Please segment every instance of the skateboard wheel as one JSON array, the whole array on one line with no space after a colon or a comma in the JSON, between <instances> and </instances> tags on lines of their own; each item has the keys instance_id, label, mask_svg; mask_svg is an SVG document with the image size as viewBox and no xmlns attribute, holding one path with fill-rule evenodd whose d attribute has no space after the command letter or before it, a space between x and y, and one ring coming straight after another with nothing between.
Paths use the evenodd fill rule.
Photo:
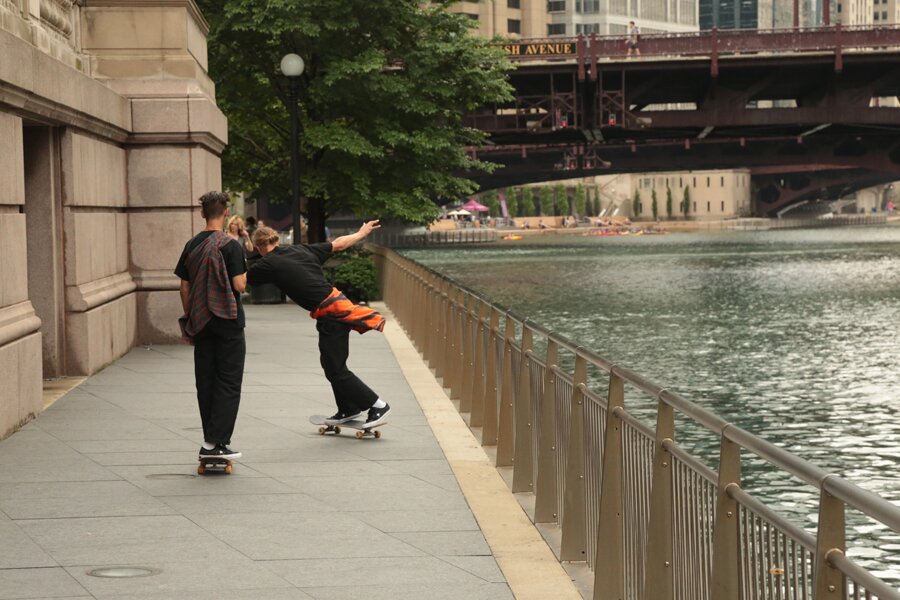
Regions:
<instances>
[{"instance_id":1,"label":"skateboard wheel","mask_svg":"<svg viewBox=\"0 0 900 600\"><path fill-rule=\"evenodd\" d=\"M362 439L364 435L364 432L362 431L357 431L356 434L355 434L358 439Z\"/></svg>"},{"instance_id":2,"label":"skateboard wheel","mask_svg":"<svg viewBox=\"0 0 900 600\"><path fill-rule=\"evenodd\" d=\"M203 475L205 472L205 467L203 464L199 464L201 465L198 465L197 470L198 474Z\"/></svg>"},{"instance_id":3,"label":"skateboard wheel","mask_svg":"<svg viewBox=\"0 0 900 600\"><path fill-rule=\"evenodd\" d=\"M334 429L334 433L336 434L340 434L341 432L341 427L337 426L335 426Z\"/></svg>"},{"instance_id":4,"label":"skateboard wheel","mask_svg":"<svg viewBox=\"0 0 900 600\"><path fill-rule=\"evenodd\" d=\"M229 464L225 466L224 470L225 474L231 475L230 474L232 473L233 469L233 465Z\"/></svg>"},{"instance_id":5,"label":"skateboard wheel","mask_svg":"<svg viewBox=\"0 0 900 600\"><path fill-rule=\"evenodd\" d=\"M319 427L318 432L320 433L318 434L324 435L325 431L326 433L326 428L324 427Z\"/></svg>"},{"instance_id":6,"label":"skateboard wheel","mask_svg":"<svg viewBox=\"0 0 900 600\"><path fill-rule=\"evenodd\" d=\"M374 432L374 436L376 439L380 439L381 435L381 432L377 430L375 431Z\"/></svg>"}]
</instances>

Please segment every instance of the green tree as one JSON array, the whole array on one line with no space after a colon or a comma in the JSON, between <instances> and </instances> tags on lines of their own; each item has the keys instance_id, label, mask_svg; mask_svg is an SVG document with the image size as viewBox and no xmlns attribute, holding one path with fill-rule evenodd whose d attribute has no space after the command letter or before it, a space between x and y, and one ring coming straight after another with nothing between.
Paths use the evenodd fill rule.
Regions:
<instances>
[{"instance_id":1,"label":"green tree","mask_svg":"<svg viewBox=\"0 0 900 600\"><path fill-rule=\"evenodd\" d=\"M324 239L324 218L339 210L426 223L439 213L435 201L459 198L475 191L475 183L458 174L496 168L467 154L464 147L482 144L486 135L463 125L462 116L467 110L508 99L511 91L505 73L510 67L501 50L490 45L490 41L470 35L471 19L447 12L448 1L427 3L411 0L197 0L211 27L208 42L210 75L215 79L218 105L229 119L229 144L223 156L224 186L274 201L291 201L288 104L289 86L278 67L281 56L294 51L307 62L299 87L302 211L309 220L311 242Z\"/></svg>"},{"instance_id":2,"label":"green tree","mask_svg":"<svg viewBox=\"0 0 900 600\"><path fill-rule=\"evenodd\" d=\"M587 216L586 207L587 201L586 192L584 187L580 182L577 186L575 191L574 202L575 211L578 216Z\"/></svg>"},{"instance_id":3,"label":"green tree","mask_svg":"<svg viewBox=\"0 0 900 600\"><path fill-rule=\"evenodd\" d=\"M555 198L553 215L570 214L570 211L567 188L563 184L559 183L554 186L554 198Z\"/></svg>"},{"instance_id":4,"label":"green tree","mask_svg":"<svg viewBox=\"0 0 900 600\"><path fill-rule=\"evenodd\" d=\"M658 203L657 194L655 188L651 191L651 201L652 199L651 208L654 222L658 217Z\"/></svg>"},{"instance_id":5,"label":"green tree","mask_svg":"<svg viewBox=\"0 0 900 600\"><path fill-rule=\"evenodd\" d=\"M673 215L673 198L671 190L668 186L666 192L666 206L667 218L671 219Z\"/></svg>"},{"instance_id":6,"label":"green tree","mask_svg":"<svg viewBox=\"0 0 900 600\"><path fill-rule=\"evenodd\" d=\"M546 185L540 187L538 195L540 206L540 214L548 216L553 215L554 209L553 191L550 186Z\"/></svg>"},{"instance_id":7,"label":"green tree","mask_svg":"<svg viewBox=\"0 0 900 600\"><path fill-rule=\"evenodd\" d=\"M600 216L602 212L602 204L601 199L599 195L599 192L595 192L593 200L593 216Z\"/></svg>"},{"instance_id":8,"label":"green tree","mask_svg":"<svg viewBox=\"0 0 900 600\"><path fill-rule=\"evenodd\" d=\"M525 187L522 191L520 210L519 214L522 216L530 216L534 215L535 211L533 188L531 187Z\"/></svg>"},{"instance_id":9,"label":"green tree","mask_svg":"<svg viewBox=\"0 0 900 600\"><path fill-rule=\"evenodd\" d=\"M689 187L685 186L683 194L682 207L682 212L686 220L690 212L691 204L691 196Z\"/></svg>"},{"instance_id":10,"label":"green tree","mask_svg":"<svg viewBox=\"0 0 900 600\"><path fill-rule=\"evenodd\" d=\"M632 215L635 217L639 217L641 212L641 196L639 190L635 189L632 201Z\"/></svg>"},{"instance_id":11,"label":"green tree","mask_svg":"<svg viewBox=\"0 0 900 600\"><path fill-rule=\"evenodd\" d=\"M489 208L489 214L491 217L495 217L499 216L500 210L498 192L497 190L490 190L481 195L480 202Z\"/></svg>"},{"instance_id":12,"label":"green tree","mask_svg":"<svg viewBox=\"0 0 900 600\"><path fill-rule=\"evenodd\" d=\"M507 208L510 217L513 217L517 216L519 203L518 198L518 189L511 187L507 188L505 193Z\"/></svg>"}]
</instances>

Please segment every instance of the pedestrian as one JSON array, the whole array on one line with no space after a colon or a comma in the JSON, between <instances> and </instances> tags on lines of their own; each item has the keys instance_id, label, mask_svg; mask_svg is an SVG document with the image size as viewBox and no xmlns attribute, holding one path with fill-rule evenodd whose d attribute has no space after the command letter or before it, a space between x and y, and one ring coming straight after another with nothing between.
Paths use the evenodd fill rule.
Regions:
<instances>
[{"instance_id":1,"label":"pedestrian","mask_svg":"<svg viewBox=\"0 0 900 600\"><path fill-rule=\"evenodd\" d=\"M253 251L253 246L250 239L250 235L245 225L243 218L237 214L228 219L226 231L231 238L238 242L245 251L248 254Z\"/></svg>"},{"instance_id":2,"label":"pedestrian","mask_svg":"<svg viewBox=\"0 0 900 600\"><path fill-rule=\"evenodd\" d=\"M276 231L262 226L253 234L253 242L261 257L250 265L248 280L251 285L270 283L277 285L286 295L314 318L319 336L320 363L331 386L338 412L324 421L329 427L360 418L367 410L366 427L375 427L387 422L391 407L351 371L347 367L349 352L349 332L353 330L363 333L372 329L382 331L386 320L372 308L355 305L325 279L322 266L333 254L347 249L363 239L380 226L378 220L365 222L357 232L339 237L330 242L281 246Z\"/></svg>"},{"instance_id":3,"label":"pedestrian","mask_svg":"<svg viewBox=\"0 0 900 600\"><path fill-rule=\"evenodd\" d=\"M200 197L201 213L206 222L206 228L188 241L176 266L175 273L181 280L180 293L184 314L179 320L182 333L194 346L195 381L204 439L199 454L199 458L237 459L242 454L229 448L239 407L246 349L244 333L245 318L240 296L246 287L247 269L244 249L223 230L228 213L228 195L213 191Z\"/></svg>"},{"instance_id":4,"label":"pedestrian","mask_svg":"<svg viewBox=\"0 0 900 600\"><path fill-rule=\"evenodd\" d=\"M634 21L630 21L628 25L626 42L627 50L627 56L631 57L633 53L637 56L641 55L639 44L640 42L640 31Z\"/></svg>"}]
</instances>

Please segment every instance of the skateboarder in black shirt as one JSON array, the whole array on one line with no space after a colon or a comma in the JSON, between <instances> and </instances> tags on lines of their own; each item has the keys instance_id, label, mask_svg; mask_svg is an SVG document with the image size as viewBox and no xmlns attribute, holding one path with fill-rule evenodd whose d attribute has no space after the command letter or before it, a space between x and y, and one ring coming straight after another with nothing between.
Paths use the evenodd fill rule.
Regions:
<instances>
[{"instance_id":1,"label":"skateboarder in black shirt","mask_svg":"<svg viewBox=\"0 0 900 600\"><path fill-rule=\"evenodd\" d=\"M362 332L372 329L381 330L385 324L382 316L372 309L353 304L326 280L321 266L336 252L343 251L363 239L380 226L377 220L364 223L356 233L339 237L332 242L281 246L276 232L267 227L261 227L253 233L253 243L262 258L250 264L247 281L252 285L267 283L275 284L294 302L312 314L319 334L320 361L327 379L331 383L338 411L325 422L329 425L338 425L361 417L368 410L366 425L372 427L385 424L391 408L349 369L346 364L349 353L349 334L351 330Z\"/></svg>"},{"instance_id":2,"label":"skateboarder in black shirt","mask_svg":"<svg viewBox=\"0 0 900 600\"><path fill-rule=\"evenodd\" d=\"M209 192L200 198L202 214L206 221L206 228L187 242L174 272L181 280L180 294L185 315L179 321L183 334L194 346L195 378L204 439L199 455L200 459L208 458L237 459L242 454L229 448L239 406L246 348L244 334L245 318L240 296L246 285L246 261L243 248L222 230L228 213L228 196L220 192Z\"/></svg>"}]
</instances>

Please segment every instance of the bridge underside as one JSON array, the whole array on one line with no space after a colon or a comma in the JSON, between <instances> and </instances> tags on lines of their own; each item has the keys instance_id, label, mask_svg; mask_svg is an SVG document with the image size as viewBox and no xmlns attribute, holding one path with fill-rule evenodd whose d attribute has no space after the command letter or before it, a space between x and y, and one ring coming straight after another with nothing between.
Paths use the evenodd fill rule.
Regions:
<instances>
[{"instance_id":1,"label":"bridge underside","mask_svg":"<svg viewBox=\"0 0 900 600\"><path fill-rule=\"evenodd\" d=\"M717 59L669 58L598 62L595 74L573 62L522 65L511 77L517 98L508 104L478 111L466 117L469 124L490 133L490 145L473 152L480 158L504 165L492 174L474 177L484 188L601 174L747 168L753 173L757 214L771 215L792 204L814 199L830 199L871 185L900 179L900 108L894 107L900 88L900 51L870 49L838 55L828 53L739 55Z\"/></svg>"}]
</instances>

